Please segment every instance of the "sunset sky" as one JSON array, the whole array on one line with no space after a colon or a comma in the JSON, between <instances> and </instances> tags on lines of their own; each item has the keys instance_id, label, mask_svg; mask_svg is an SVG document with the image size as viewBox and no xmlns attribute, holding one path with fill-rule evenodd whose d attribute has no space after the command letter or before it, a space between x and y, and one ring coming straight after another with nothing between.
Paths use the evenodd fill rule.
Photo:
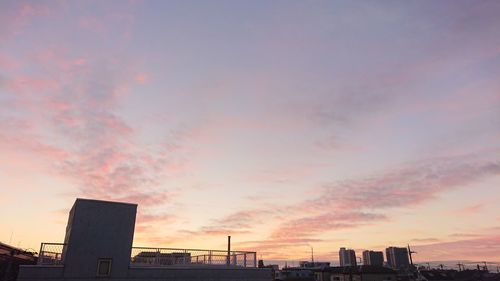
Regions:
<instances>
[{"instance_id":1,"label":"sunset sky","mask_svg":"<svg viewBox=\"0 0 500 281\"><path fill-rule=\"evenodd\" d=\"M317 260L336 261L339 247L381 250L388 246L415 245L417 261L458 259L500 261L500 1L98 1L11 1L0 2L0 242L37 250L41 242L63 242L68 211L77 197L130 202L139 204L134 245L197 248L225 248L226 236L231 235L234 249L258 251L258 259L309 259L312 246Z\"/></svg>"}]
</instances>

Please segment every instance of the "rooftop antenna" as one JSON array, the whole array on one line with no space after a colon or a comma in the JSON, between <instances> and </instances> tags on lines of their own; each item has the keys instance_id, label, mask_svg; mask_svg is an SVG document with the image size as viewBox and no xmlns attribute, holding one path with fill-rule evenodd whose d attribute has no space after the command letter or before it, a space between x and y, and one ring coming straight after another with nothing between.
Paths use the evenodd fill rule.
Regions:
<instances>
[{"instance_id":1,"label":"rooftop antenna","mask_svg":"<svg viewBox=\"0 0 500 281\"><path fill-rule=\"evenodd\" d=\"M408 252L410 260L410 263L413 268L412 254L416 254L417 252L412 251L409 244L408 245Z\"/></svg>"},{"instance_id":2,"label":"rooftop antenna","mask_svg":"<svg viewBox=\"0 0 500 281\"><path fill-rule=\"evenodd\" d=\"M228 236L228 240L227 244L228 242L227 249L227 258L226 262L227 266L230 266L231 258L231 236Z\"/></svg>"}]
</instances>

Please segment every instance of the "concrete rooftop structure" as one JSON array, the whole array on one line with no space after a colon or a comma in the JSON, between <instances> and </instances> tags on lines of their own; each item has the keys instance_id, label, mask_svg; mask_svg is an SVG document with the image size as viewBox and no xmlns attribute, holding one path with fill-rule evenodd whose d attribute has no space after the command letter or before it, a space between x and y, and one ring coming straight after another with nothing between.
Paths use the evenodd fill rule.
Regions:
<instances>
[{"instance_id":1,"label":"concrete rooftop structure","mask_svg":"<svg viewBox=\"0 0 500 281\"><path fill-rule=\"evenodd\" d=\"M139 281L170 280L220 280L263 281L272 279L271 270L256 268L255 259L257 253L232 251L175 249L159 248L138 248L132 247L136 215L137 205L133 204L83 199L77 199L70 212L64 243L42 243L38 264L30 266L22 266L20 270L18 280L23 281L45 280L50 281L55 280L81 281L102 279Z\"/></svg>"}]
</instances>

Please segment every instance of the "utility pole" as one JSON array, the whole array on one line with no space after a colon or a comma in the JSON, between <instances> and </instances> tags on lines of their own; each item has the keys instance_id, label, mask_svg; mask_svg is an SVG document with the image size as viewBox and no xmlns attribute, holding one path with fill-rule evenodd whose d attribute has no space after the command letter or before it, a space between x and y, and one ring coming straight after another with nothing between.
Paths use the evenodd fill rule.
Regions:
<instances>
[{"instance_id":1,"label":"utility pole","mask_svg":"<svg viewBox=\"0 0 500 281\"><path fill-rule=\"evenodd\" d=\"M311 250L311 260L314 267L314 255L313 248L314 247L310 246Z\"/></svg>"}]
</instances>

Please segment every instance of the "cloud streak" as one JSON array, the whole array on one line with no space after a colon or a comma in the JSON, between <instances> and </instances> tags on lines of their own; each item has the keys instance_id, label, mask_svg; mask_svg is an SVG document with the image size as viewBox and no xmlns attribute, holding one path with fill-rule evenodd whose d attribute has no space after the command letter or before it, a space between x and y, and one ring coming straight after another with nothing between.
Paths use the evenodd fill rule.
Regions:
<instances>
[{"instance_id":1,"label":"cloud streak","mask_svg":"<svg viewBox=\"0 0 500 281\"><path fill-rule=\"evenodd\" d=\"M489 235L484 237L479 238L465 239L456 241L448 242L435 243L424 245L418 245L413 248L418 252L423 254L420 255L416 254L417 261L428 260L446 260L451 258L449 257L464 257L469 260L485 260L496 261L500 260L500 235Z\"/></svg>"},{"instance_id":2,"label":"cloud streak","mask_svg":"<svg viewBox=\"0 0 500 281\"><path fill-rule=\"evenodd\" d=\"M303 247L304 244L321 241L325 234L342 230L374 225L391 219L389 209L414 207L428 202L444 192L464 187L471 183L490 177L500 175L500 163L486 155L462 155L453 157L435 158L405 164L398 168L392 169L367 177L325 184L319 189L316 197L301 202L292 206L271 207L245 211L232 214L207 228L221 230L220 235L224 234L224 225L228 222L232 222L231 229L236 230L252 230L249 225L265 218L269 218L281 213L286 213L287 217L280 216L281 223L264 239L241 245L247 247L253 247L265 252L276 258L286 254L279 248L292 248ZM416 239L415 242L433 242L437 240L420 240ZM351 211L355 205L356 212Z\"/></svg>"}]
</instances>

